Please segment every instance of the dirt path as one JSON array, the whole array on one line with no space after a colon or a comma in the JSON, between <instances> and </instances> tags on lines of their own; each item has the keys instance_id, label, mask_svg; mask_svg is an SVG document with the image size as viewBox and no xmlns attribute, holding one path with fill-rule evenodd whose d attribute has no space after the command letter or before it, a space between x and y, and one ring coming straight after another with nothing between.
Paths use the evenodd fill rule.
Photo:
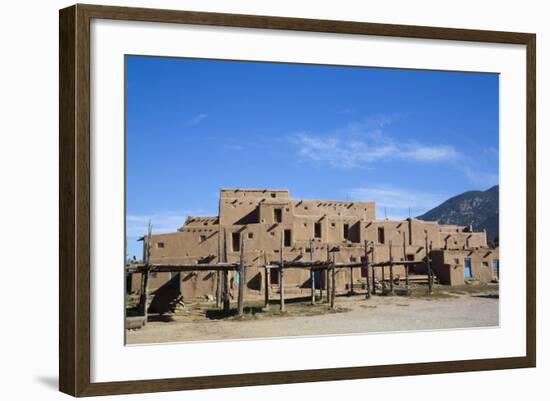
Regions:
<instances>
[{"instance_id":1,"label":"dirt path","mask_svg":"<svg viewBox=\"0 0 550 401\"><path fill-rule=\"evenodd\" d=\"M127 331L127 344L192 341L204 341L232 339L357 333L388 331L417 330L498 326L498 296L494 294L462 294L447 298L432 299L399 297L374 297L366 302L362 297L338 298L338 306L350 310L342 313L328 313L311 316L294 316L290 317L280 316L263 317L247 320L208 320L193 322L176 317L175 321L167 322L149 322L145 328L133 331ZM278 308L275 304L270 308Z\"/></svg>"}]
</instances>

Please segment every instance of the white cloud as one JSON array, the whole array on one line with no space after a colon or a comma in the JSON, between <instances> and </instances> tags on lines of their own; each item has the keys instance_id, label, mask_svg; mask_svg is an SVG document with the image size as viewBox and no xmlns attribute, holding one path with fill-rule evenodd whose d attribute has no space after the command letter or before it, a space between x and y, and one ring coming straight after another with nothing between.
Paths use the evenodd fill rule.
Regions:
<instances>
[{"instance_id":1,"label":"white cloud","mask_svg":"<svg viewBox=\"0 0 550 401\"><path fill-rule=\"evenodd\" d=\"M290 137L291 142L298 147L298 152L304 159L329 163L332 167L343 168L363 167L371 163L384 160L401 160L421 162L448 162L456 159L461 155L450 145L428 145L419 143L415 141L398 141L383 132L383 128L392 122L391 117L380 116L362 121L349 123L346 127L338 129L327 135L305 132L298 133Z\"/></svg>"},{"instance_id":2,"label":"white cloud","mask_svg":"<svg viewBox=\"0 0 550 401\"><path fill-rule=\"evenodd\" d=\"M188 127L190 127L195 126L199 124L205 119L209 116L207 115L209 114L201 113L194 116L190 119L185 122L185 126Z\"/></svg>"},{"instance_id":3,"label":"white cloud","mask_svg":"<svg viewBox=\"0 0 550 401\"><path fill-rule=\"evenodd\" d=\"M389 186L374 186L370 187L362 187L354 188L348 191L348 197L353 200L360 201L376 201L377 213L378 218L383 218L386 212L390 219L402 219L409 216L409 207L411 212L411 217L419 215L438 205L448 198L446 195L417 191Z\"/></svg>"}]
</instances>

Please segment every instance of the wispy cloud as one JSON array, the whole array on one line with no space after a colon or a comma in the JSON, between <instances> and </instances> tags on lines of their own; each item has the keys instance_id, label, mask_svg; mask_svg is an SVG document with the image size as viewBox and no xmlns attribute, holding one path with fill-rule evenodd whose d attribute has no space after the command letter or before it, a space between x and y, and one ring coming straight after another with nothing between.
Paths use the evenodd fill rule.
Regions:
<instances>
[{"instance_id":1,"label":"wispy cloud","mask_svg":"<svg viewBox=\"0 0 550 401\"><path fill-rule=\"evenodd\" d=\"M473 184L481 188L487 188L491 186L495 185L499 183L499 177L498 173L492 173L481 171L477 168L475 166L474 162L469 158L464 158L456 163L456 168L463 172L467 179Z\"/></svg>"},{"instance_id":2,"label":"wispy cloud","mask_svg":"<svg viewBox=\"0 0 550 401\"><path fill-rule=\"evenodd\" d=\"M230 151L228 152L235 151L240 151L244 149L244 146L237 144L227 144L222 148L226 151Z\"/></svg>"},{"instance_id":3,"label":"wispy cloud","mask_svg":"<svg viewBox=\"0 0 550 401\"><path fill-rule=\"evenodd\" d=\"M204 113L200 113L187 120L184 125L187 127L190 127L195 126L199 124L208 117L208 114Z\"/></svg>"},{"instance_id":4,"label":"wispy cloud","mask_svg":"<svg viewBox=\"0 0 550 401\"><path fill-rule=\"evenodd\" d=\"M410 207L411 217L421 214L438 205L449 197L447 195L428 192L424 192L390 186L371 186L367 187L360 187L354 188L348 191L348 197L353 200L360 201L376 201L378 218L383 218L386 212L389 218L396 219L400 219L408 217Z\"/></svg>"},{"instance_id":5,"label":"wispy cloud","mask_svg":"<svg viewBox=\"0 0 550 401\"><path fill-rule=\"evenodd\" d=\"M328 134L323 134L307 132L300 132L290 136L290 141L298 148L298 152L304 159L319 162L325 162L336 168L349 168L364 167L374 162L385 160L401 160L421 162L443 162L455 160L461 155L452 146L439 144L431 145L423 144L413 140L399 141L384 132L383 128L392 122L391 117L380 116L375 118L371 118L358 122L353 122Z\"/></svg>"},{"instance_id":6,"label":"wispy cloud","mask_svg":"<svg viewBox=\"0 0 550 401\"><path fill-rule=\"evenodd\" d=\"M126 216L126 226L127 236L132 237L138 237L147 233L148 222L151 221L152 225L153 233L163 233L176 231L185 221L188 216L198 216L211 215L204 210L183 210L181 211L162 211L149 214L139 214L141 215L130 214Z\"/></svg>"}]
</instances>

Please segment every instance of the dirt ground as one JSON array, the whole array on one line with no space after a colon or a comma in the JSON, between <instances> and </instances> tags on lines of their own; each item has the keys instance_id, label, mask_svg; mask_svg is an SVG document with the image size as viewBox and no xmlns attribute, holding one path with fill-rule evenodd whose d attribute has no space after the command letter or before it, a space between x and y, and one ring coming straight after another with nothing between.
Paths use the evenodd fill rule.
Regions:
<instances>
[{"instance_id":1,"label":"dirt ground","mask_svg":"<svg viewBox=\"0 0 550 401\"><path fill-rule=\"evenodd\" d=\"M169 342L200 341L253 338L323 335L412 330L423 330L497 326L499 322L498 286L488 286L476 288L454 288L439 289L430 297L425 296L425 291L415 293L411 296L374 296L366 301L363 295L336 297L336 311L329 311L326 303L319 303L312 307L306 299L287 302L287 311L283 314L279 314L279 305L274 301L267 311L261 309L261 302L249 303L244 317L224 317L211 305L189 305L184 308L185 313L171 316L151 316L147 326L138 330L126 330L126 344L139 344Z\"/></svg>"}]
</instances>

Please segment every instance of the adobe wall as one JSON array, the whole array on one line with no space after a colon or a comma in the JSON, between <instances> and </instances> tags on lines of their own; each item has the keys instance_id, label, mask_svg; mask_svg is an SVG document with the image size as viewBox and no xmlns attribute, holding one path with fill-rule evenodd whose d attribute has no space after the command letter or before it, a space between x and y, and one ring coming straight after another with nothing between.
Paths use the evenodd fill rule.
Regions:
<instances>
[{"instance_id":1,"label":"adobe wall","mask_svg":"<svg viewBox=\"0 0 550 401\"><path fill-rule=\"evenodd\" d=\"M464 258L471 258L472 280L477 280L484 283L490 282L494 279L498 279L498 274L493 271L492 260L499 260L499 249L493 249L487 248L483 249L455 250L432 250L433 270L440 279L442 284L455 285L462 285L468 280L464 274Z\"/></svg>"}]
</instances>

